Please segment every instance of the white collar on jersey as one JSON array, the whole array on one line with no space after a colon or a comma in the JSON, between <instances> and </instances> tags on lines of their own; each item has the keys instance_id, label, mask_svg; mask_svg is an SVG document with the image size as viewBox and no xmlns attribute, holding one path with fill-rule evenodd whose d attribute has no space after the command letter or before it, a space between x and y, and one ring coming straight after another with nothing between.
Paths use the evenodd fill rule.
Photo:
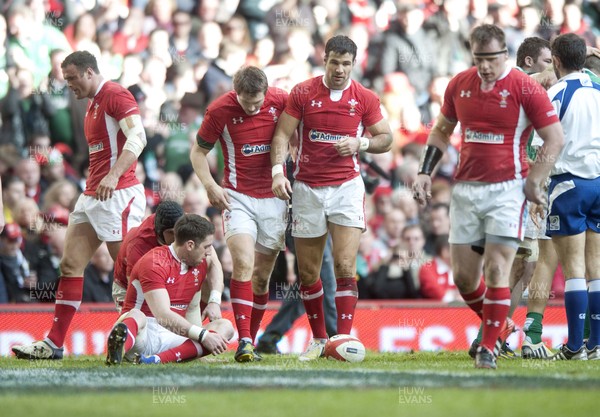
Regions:
<instances>
[{"instance_id":1,"label":"white collar on jersey","mask_svg":"<svg viewBox=\"0 0 600 417\"><path fill-rule=\"evenodd\" d=\"M345 89L340 90L330 89L325 82L324 75L322 78L322 82L325 87L329 89L330 93L330 100L333 102L338 102L342 97L344 91L349 88L352 83L352 81L350 78L349 81L346 87L343 88Z\"/></svg>"},{"instance_id":2,"label":"white collar on jersey","mask_svg":"<svg viewBox=\"0 0 600 417\"><path fill-rule=\"evenodd\" d=\"M591 79L589 75L585 73L581 72L572 72L559 79L558 81L575 80L579 79L583 81L582 85L591 85Z\"/></svg>"},{"instance_id":3,"label":"white collar on jersey","mask_svg":"<svg viewBox=\"0 0 600 417\"><path fill-rule=\"evenodd\" d=\"M174 247L174 243L170 245L169 244L169 249L172 255L180 264L180 274L185 274L188 270L188 265L182 261L181 260L177 255Z\"/></svg>"}]
</instances>

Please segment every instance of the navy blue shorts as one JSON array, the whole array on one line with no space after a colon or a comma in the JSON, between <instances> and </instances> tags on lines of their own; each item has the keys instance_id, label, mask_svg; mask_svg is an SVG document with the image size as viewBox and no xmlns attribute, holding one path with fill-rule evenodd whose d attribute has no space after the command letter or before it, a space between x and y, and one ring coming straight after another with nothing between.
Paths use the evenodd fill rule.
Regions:
<instances>
[{"instance_id":1,"label":"navy blue shorts","mask_svg":"<svg viewBox=\"0 0 600 417\"><path fill-rule=\"evenodd\" d=\"M570 236L579 234L589 229L600 234L600 178L586 179L569 174L562 174L556 176L552 176L548 192L549 212L546 231L546 236L561 235Z\"/></svg>"}]
</instances>

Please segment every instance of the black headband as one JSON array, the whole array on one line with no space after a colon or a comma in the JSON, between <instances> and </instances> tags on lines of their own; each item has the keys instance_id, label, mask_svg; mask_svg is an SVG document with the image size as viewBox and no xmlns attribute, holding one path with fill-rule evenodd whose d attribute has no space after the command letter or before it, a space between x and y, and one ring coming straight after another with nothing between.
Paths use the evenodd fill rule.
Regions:
<instances>
[{"instance_id":1,"label":"black headband","mask_svg":"<svg viewBox=\"0 0 600 417\"><path fill-rule=\"evenodd\" d=\"M506 48L504 49L499 51L491 52L479 52L477 53L473 52L473 56L476 57L489 57L502 54L508 52Z\"/></svg>"}]
</instances>

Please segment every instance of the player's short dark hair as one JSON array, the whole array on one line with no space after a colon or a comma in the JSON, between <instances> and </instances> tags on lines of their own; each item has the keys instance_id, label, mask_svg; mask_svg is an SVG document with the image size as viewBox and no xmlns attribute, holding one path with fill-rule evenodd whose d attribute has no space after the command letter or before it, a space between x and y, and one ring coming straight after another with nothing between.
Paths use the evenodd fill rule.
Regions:
<instances>
[{"instance_id":1,"label":"player's short dark hair","mask_svg":"<svg viewBox=\"0 0 600 417\"><path fill-rule=\"evenodd\" d=\"M473 29L470 35L470 47L473 48L473 45L476 44L483 46L487 45L495 39L499 42L501 48L506 48L505 34L502 29L495 25L489 24L483 24Z\"/></svg>"},{"instance_id":2,"label":"player's short dark hair","mask_svg":"<svg viewBox=\"0 0 600 417\"><path fill-rule=\"evenodd\" d=\"M182 206L174 201L166 200L160 202L156 207L154 223L155 233L162 238L162 235L165 230L174 228L177 221L184 213Z\"/></svg>"},{"instance_id":3,"label":"player's short dark hair","mask_svg":"<svg viewBox=\"0 0 600 417\"><path fill-rule=\"evenodd\" d=\"M326 44L325 49L325 59L327 60L330 52L332 52L341 55L348 53L353 56L352 57L353 62L356 58L357 52L357 47L355 43L348 37L344 35L338 35L329 39Z\"/></svg>"},{"instance_id":4,"label":"player's short dark hair","mask_svg":"<svg viewBox=\"0 0 600 417\"><path fill-rule=\"evenodd\" d=\"M75 51L66 57L61 64L61 68L65 68L70 65L74 65L79 71L81 73L85 72L90 67L96 74L100 74L97 61L94 55L87 51Z\"/></svg>"},{"instance_id":5,"label":"player's short dark hair","mask_svg":"<svg viewBox=\"0 0 600 417\"><path fill-rule=\"evenodd\" d=\"M268 86L268 81L265 73L260 69L254 66L246 66L236 72L233 77L233 88L238 95L247 95L252 97L257 95L260 93L266 93Z\"/></svg>"},{"instance_id":6,"label":"player's short dark hair","mask_svg":"<svg viewBox=\"0 0 600 417\"><path fill-rule=\"evenodd\" d=\"M585 41L583 38L573 33L568 33L557 36L551 43L551 53L558 58L565 69L579 71L584 67L587 53L587 49Z\"/></svg>"},{"instance_id":7,"label":"player's short dark hair","mask_svg":"<svg viewBox=\"0 0 600 417\"><path fill-rule=\"evenodd\" d=\"M600 76L600 58L594 55L593 55L586 57L584 67L588 69L598 76Z\"/></svg>"},{"instance_id":8,"label":"player's short dark hair","mask_svg":"<svg viewBox=\"0 0 600 417\"><path fill-rule=\"evenodd\" d=\"M516 65L522 68L525 66L525 58L529 56L536 62L544 49L550 49L550 44L548 40L538 37L528 37L522 42L517 51L516 58Z\"/></svg>"},{"instance_id":9,"label":"player's short dark hair","mask_svg":"<svg viewBox=\"0 0 600 417\"><path fill-rule=\"evenodd\" d=\"M215 230L214 226L210 221L203 217L195 214L184 214L175 224L174 230L175 234L175 241L177 245L183 245L186 241L191 240L198 244L205 240L208 236L214 234Z\"/></svg>"}]
</instances>

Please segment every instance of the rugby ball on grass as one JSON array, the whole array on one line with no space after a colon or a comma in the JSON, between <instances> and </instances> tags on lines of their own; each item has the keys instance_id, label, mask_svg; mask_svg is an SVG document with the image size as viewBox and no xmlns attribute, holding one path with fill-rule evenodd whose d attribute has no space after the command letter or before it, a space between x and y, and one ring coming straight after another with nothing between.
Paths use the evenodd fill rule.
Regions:
<instances>
[{"instance_id":1,"label":"rugby ball on grass","mask_svg":"<svg viewBox=\"0 0 600 417\"><path fill-rule=\"evenodd\" d=\"M327 342L324 348L324 357L329 359L354 363L363 361L366 353L364 345L355 336L340 334L331 337Z\"/></svg>"}]
</instances>

